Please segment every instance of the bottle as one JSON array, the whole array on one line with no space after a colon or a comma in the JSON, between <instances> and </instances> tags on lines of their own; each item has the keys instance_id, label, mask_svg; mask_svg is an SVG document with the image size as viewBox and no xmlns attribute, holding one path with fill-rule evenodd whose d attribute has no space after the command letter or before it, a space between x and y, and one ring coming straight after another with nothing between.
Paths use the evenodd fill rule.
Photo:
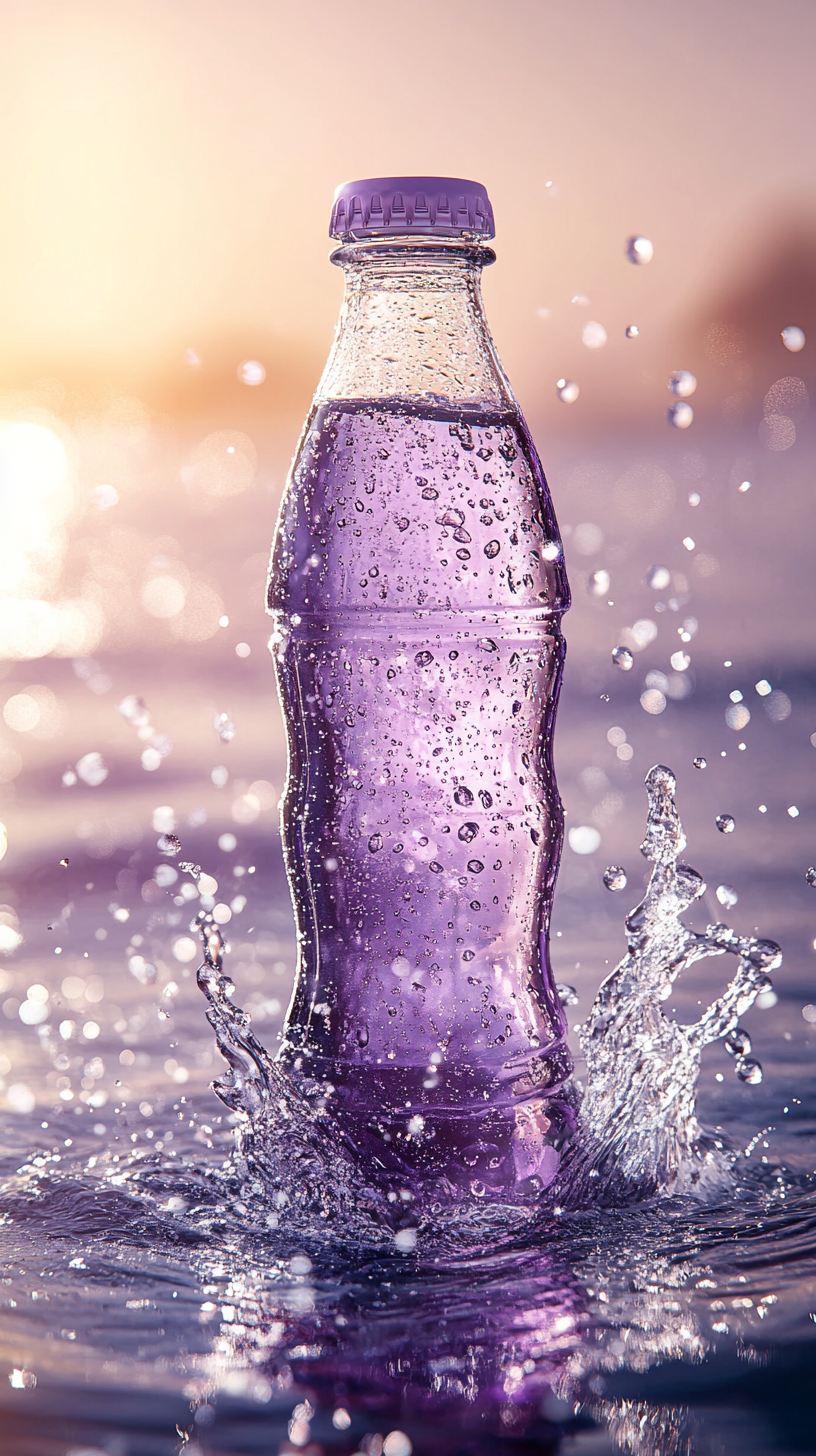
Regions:
<instances>
[{"instance_id":1,"label":"bottle","mask_svg":"<svg viewBox=\"0 0 816 1456\"><path fill-rule=\"evenodd\" d=\"M284 494L271 559L267 604L276 624L270 641L288 738L289 767L281 817L285 858L297 924L299 960L279 1056L293 1077L335 1117L367 1166L388 1181L484 1196L535 1193L553 1181L572 1120L566 1028L548 961L548 925L564 824L552 763L553 728L565 649L559 622L570 601L561 544L542 467L488 330L480 294L480 270L494 261L492 209L483 186L459 178L414 177L363 180L338 187L331 218L332 261L345 269L345 295L335 341L302 434Z\"/></svg>"}]
</instances>

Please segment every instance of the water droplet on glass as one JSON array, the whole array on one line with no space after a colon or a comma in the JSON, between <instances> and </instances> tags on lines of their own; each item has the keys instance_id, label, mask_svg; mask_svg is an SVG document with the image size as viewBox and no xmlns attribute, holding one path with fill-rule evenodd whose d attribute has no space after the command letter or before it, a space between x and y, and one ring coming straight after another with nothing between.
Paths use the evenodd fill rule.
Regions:
<instances>
[{"instance_id":1,"label":"water droplet on glass","mask_svg":"<svg viewBox=\"0 0 816 1456\"><path fill-rule=\"evenodd\" d=\"M715 823L719 831L724 834L729 834L733 832L735 828L735 821L734 817L728 814L721 814L716 817Z\"/></svg>"},{"instance_id":2,"label":"water droplet on glass","mask_svg":"<svg viewBox=\"0 0 816 1456\"><path fill-rule=\"evenodd\" d=\"M484 553L489 559L493 559L500 553L500 542L494 539L487 542L484 548Z\"/></svg>"},{"instance_id":3,"label":"water droplet on glass","mask_svg":"<svg viewBox=\"0 0 816 1456\"><path fill-rule=\"evenodd\" d=\"M247 360L240 364L237 371L239 380L247 386L254 387L263 383L266 378L266 369L258 360Z\"/></svg>"},{"instance_id":4,"label":"water droplet on glass","mask_svg":"<svg viewBox=\"0 0 816 1456\"><path fill-rule=\"evenodd\" d=\"M697 387L697 378L688 370L683 369L674 371L668 382L668 388L674 395L681 399L689 398L695 391Z\"/></svg>"},{"instance_id":5,"label":"water droplet on glass","mask_svg":"<svg viewBox=\"0 0 816 1456\"><path fill-rule=\"evenodd\" d=\"M628 671L634 666L634 657L629 649L622 647L616 647L612 652L612 660L614 665L623 671Z\"/></svg>"},{"instance_id":6,"label":"water droplet on glass","mask_svg":"<svg viewBox=\"0 0 816 1456\"><path fill-rule=\"evenodd\" d=\"M781 332L781 337L786 348L791 352L799 352L804 346L806 342L806 337L804 332L799 326L791 325L785 327Z\"/></svg>"},{"instance_id":7,"label":"water droplet on glass","mask_svg":"<svg viewBox=\"0 0 816 1456\"><path fill-rule=\"evenodd\" d=\"M437 500L439 492L433 486L426 486L422 491L422 499L429 501Z\"/></svg>"},{"instance_id":8,"label":"water droplet on glass","mask_svg":"<svg viewBox=\"0 0 816 1456\"><path fill-rule=\"evenodd\" d=\"M478 874L482 872L484 868L484 863L477 859L473 859L468 862L467 867L469 872L473 874Z\"/></svg>"},{"instance_id":9,"label":"water droplet on glass","mask_svg":"<svg viewBox=\"0 0 816 1456\"><path fill-rule=\"evenodd\" d=\"M701 770L707 767L707 759L702 756L697 756L692 760L694 768Z\"/></svg>"},{"instance_id":10,"label":"water droplet on glass","mask_svg":"<svg viewBox=\"0 0 816 1456\"><path fill-rule=\"evenodd\" d=\"M694 412L691 406L685 401L678 401L669 408L666 416L669 423L674 427L678 429L686 429L692 424L694 417Z\"/></svg>"},{"instance_id":11,"label":"water droplet on glass","mask_svg":"<svg viewBox=\"0 0 816 1456\"><path fill-rule=\"evenodd\" d=\"M452 527L461 527L464 522L464 513L457 509L446 509L440 516L436 518L436 524Z\"/></svg>"},{"instance_id":12,"label":"water droplet on glass","mask_svg":"<svg viewBox=\"0 0 816 1456\"><path fill-rule=\"evenodd\" d=\"M669 587L671 580L671 572L665 565L655 564L650 567L646 575L646 585L657 591L662 591Z\"/></svg>"},{"instance_id":13,"label":"water droplet on glass","mask_svg":"<svg viewBox=\"0 0 816 1456\"><path fill-rule=\"evenodd\" d=\"M474 822L470 821L463 824L458 831L458 838L465 843L471 843L478 833L478 825Z\"/></svg>"},{"instance_id":14,"label":"water droplet on glass","mask_svg":"<svg viewBox=\"0 0 816 1456\"><path fill-rule=\"evenodd\" d=\"M607 868L603 873L603 883L608 890L615 892L621 891L627 886L627 877L624 869L621 866L613 865Z\"/></svg>"},{"instance_id":15,"label":"water droplet on glass","mask_svg":"<svg viewBox=\"0 0 816 1456\"><path fill-rule=\"evenodd\" d=\"M455 788L453 797L457 805L461 807L469 807L474 802L472 793L465 785L460 785Z\"/></svg>"},{"instance_id":16,"label":"water droplet on glass","mask_svg":"<svg viewBox=\"0 0 816 1456\"><path fill-rule=\"evenodd\" d=\"M566 404L571 404L575 402L579 396L580 392L580 388L578 384L565 378L561 378L556 383L556 389L557 395L560 401Z\"/></svg>"},{"instance_id":17,"label":"water droplet on glass","mask_svg":"<svg viewBox=\"0 0 816 1456\"><path fill-rule=\"evenodd\" d=\"M435 874L439 874L443 872L443 868L442 864L437 861L431 861L429 865L430 871Z\"/></svg>"},{"instance_id":18,"label":"water droplet on glass","mask_svg":"<svg viewBox=\"0 0 816 1456\"><path fill-rule=\"evenodd\" d=\"M375 832L368 840L368 848L371 853L379 852L383 846L383 841L382 836L379 832Z\"/></svg>"},{"instance_id":19,"label":"water droplet on glass","mask_svg":"<svg viewBox=\"0 0 816 1456\"><path fill-rule=\"evenodd\" d=\"M727 908L731 908L737 904L738 900L738 894L734 887L726 884L722 884L716 888L716 896L720 904Z\"/></svg>"},{"instance_id":20,"label":"water droplet on glass","mask_svg":"<svg viewBox=\"0 0 816 1456\"><path fill-rule=\"evenodd\" d=\"M582 341L587 348L594 350L604 347L608 340L607 332L603 325L596 321L589 321L583 326L582 335Z\"/></svg>"},{"instance_id":21,"label":"water droplet on glass","mask_svg":"<svg viewBox=\"0 0 816 1456\"><path fill-rule=\"evenodd\" d=\"M724 1047L729 1054L736 1057L750 1054L752 1047L751 1039L748 1033L739 1027L735 1027L724 1039Z\"/></svg>"},{"instance_id":22,"label":"water droplet on glass","mask_svg":"<svg viewBox=\"0 0 816 1456\"><path fill-rule=\"evenodd\" d=\"M635 235L627 239L625 252L629 261L637 265L647 264L652 260L654 253L654 248L651 240L639 235Z\"/></svg>"},{"instance_id":23,"label":"water droplet on glass","mask_svg":"<svg viewBox=\"0 0 816 1456\"><path fill-rule=\"evenodd\" d=\"M763 1081L763 1073L761 1065L758 1061L748 1058L738 1058L735 1068L737 1077L750 1085L757 1085Z\"/></svg>"},{"instance_id":24,"label":"water droplet on glass","mask_svg":"<svg viewBox=\"0 0 816 1456\"><path fill-rule=\"evenodd\" d=\"M477 645L481 650L493 653L498 650L496 642L490 638L481 638L477 640Z\"/></svg>"},{"instance_id":25,"label":"water droplet on glass","mask_svg":"<svg viewBox=\"0 0 816 1456\"><path fill-rule=\"evenodd\" d=\"M559 1002L563 1006L570 1006L578 1004L578 996L574 987L566 983L559 983L555 984L555 989Z\"/></svg>"},{"instance_id":26,"label":"water droplet on glass","mask_svg":"<svg viewBox=\"0 0 816 1456\"><path fill-rule=\"evenodd\" d=\"M625 334L627 338L638 338L640 333L638 326L633 324L631 324L626 326Z\"/></svg>"},{"instance_id":27,"label":"water droplet on glass","mask_svg":"<svg viewBox=\"0 0 816 1456\"><path fill-rule=\"evenodd\" d=\"M397 525L399 530L403 532L408 529L410 523L409 519L404 517L400 517L397 521Z\"/></svg>"},{"instance_id":28,"label":"water droplet on glass","mask_svg":"<svg viewBox=\"0 0 816 1456\"><path fill-rule=\"evenodd\" d=\"M415 661L418 666L423 667L427 666L434 660L433 655L430 651L424 650L415 654Z\"/></svg>"},{"instance_id":29,"label":"water droplet on glass","mask_svg":"<svg viewBox=\"0 0 816 1456\"><path fill-rule=\"evenodd\" d=\"M182 846L180 839L174 834L170 833L165 833L160 835L157 841L157 849L163 854L175 857L181 852Z\"/></svg>"},{"instance_id":30,"label":"water droplet on glass","mask_svg":"<svg viewBox=\"0 0 816 1456\"><path fill-rule=\"evenodd\" d=\"M469 949L462 952L462 961L470 963L475 957L475 952Z\"/></svg>"}]
</instances>

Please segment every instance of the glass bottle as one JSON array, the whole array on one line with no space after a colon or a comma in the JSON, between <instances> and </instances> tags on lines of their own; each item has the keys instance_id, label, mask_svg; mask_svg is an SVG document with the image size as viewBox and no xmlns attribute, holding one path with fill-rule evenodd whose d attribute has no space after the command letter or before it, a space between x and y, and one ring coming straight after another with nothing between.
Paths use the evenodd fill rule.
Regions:
<instances>
[{"instance_id":1,"label":"glass bottle","mask_svg":"<svg viewBox=\"0 0 816 1456\"><path fill-rule=\"evenodd\" d=\"M480 271L494 260L492 211L483 186L456 178L400 178L359 181L337 189L330 231L346 279L337 335L301 437L281 506L270 570L267 606L276 623L271 642L288 738L289 768L282 813L285 857L297 923L299 961L279 1055L293 1076L337 1118L360 1154L386 1178L488 1193L538 1190L552 1182L572 1122L566 1028L548 962L548 925L564 825L552 764L552 736L565 648L559 622L570 601L561 545L542 467L486 325L480 290Z\"/></svg>"}]
</instances>

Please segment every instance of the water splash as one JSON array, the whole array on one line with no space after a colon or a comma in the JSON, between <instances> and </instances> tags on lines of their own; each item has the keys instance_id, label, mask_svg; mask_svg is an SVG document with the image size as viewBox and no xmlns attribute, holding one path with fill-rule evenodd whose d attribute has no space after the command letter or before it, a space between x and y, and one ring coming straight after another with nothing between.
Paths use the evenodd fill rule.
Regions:
<instances>
[{"instance_id":1,"label":"water splash","mask_svg":"<svg viewBox=\"0 0 816 1456\"><path fill-rule=\"evenodd\" d=\"M627 916L628 953L602 984L580 1038L587 1062L587 1083L576 1138L567 1157L560 1192L564 1207L625 1203L659 1194L715 1197L727 1191L734 1159L723 1138L703 1131L695 1115L696 1093L702 1047L735 1032L739 1018L770 985L768 972L781 964L781 949L772 941L740 936L720 922L696 933L680 917L707 888L699 873L679 859L687 843L675 805L676 780L670 770L658 764L645 777L649 801L647 831L640 851L654 865L645 897ZM738 969L721 996L710 1004L696 1023L684 1026L668 1018L662 1009L679 975L697 960L727 953L738 957Z\"/></svg>"},{"instance_id":2,"label":"water splash","mask_svg":"<svg viewBox=\"0 0 816 1456\"><path fill-rule=\"evenodd\" d=\"M364 1164L333 1116L322 1083L295 1085L282 1064L276 1063L251 1031L249 1015L232 1004L233 985L223 968L224 940L211 912L201 912L194 923L204 942L204 959L197 981L207 1000L207 1016L229 1069L212 1087L238 1119L236 1163L244 1200L255 1217L273 1227L295 1216L302 1231L410 1250L418 1237L452 1225L484 1237L490 1225L507 1233L543 1210L625 1205L654 1196L692 1195L704 1199L722 1196L732 1185L733 1156L723 1138L702 1130L695 1109L701 1050L706 1044L725 1037L742 1081L760 1081L762 1068L742 1054L738 1019L771 984L767 973L782 962L776 943L739 935L721 923L694 932L680 918L706 889L702 876L678 858L687 844L674 802L676 782L671 770L658 765L647 774L648 818L642 853L654 865L645 898L627 917L628 953L601 986L580 1037L587 1062L587 1081L576 1132L556 1187L534 1207L528 1199L487 1206L458 1191L441 1202L438 1185L403 1188ZM738 969L723 993L693 1025L683 1026L665 1016L662 1008L681 972L699 959L728 953L738 957ZM186 862L181 867L199 879L201 867Z\"/></svg>"}]
</instances>

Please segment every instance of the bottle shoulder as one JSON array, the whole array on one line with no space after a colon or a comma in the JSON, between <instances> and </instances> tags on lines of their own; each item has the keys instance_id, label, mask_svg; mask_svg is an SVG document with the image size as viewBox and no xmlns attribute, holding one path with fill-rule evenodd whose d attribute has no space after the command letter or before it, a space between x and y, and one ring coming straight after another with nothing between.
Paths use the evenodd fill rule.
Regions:
<instances>
[{"instance_id":1,"label":"bottle shoulder","mask_svg":"<svg viewBox=\"0 0 816 1456\"><path fill-rule=\"evenodd\" d=\"M268 602L271 610L321 610L329 606L485 610L534 608L560 615L570 604L560 539L544 474L520 411L453 407L444 401L369 400L317 402L303 434L284 495L273 552Z\"/></svg>"}]
</instances>

